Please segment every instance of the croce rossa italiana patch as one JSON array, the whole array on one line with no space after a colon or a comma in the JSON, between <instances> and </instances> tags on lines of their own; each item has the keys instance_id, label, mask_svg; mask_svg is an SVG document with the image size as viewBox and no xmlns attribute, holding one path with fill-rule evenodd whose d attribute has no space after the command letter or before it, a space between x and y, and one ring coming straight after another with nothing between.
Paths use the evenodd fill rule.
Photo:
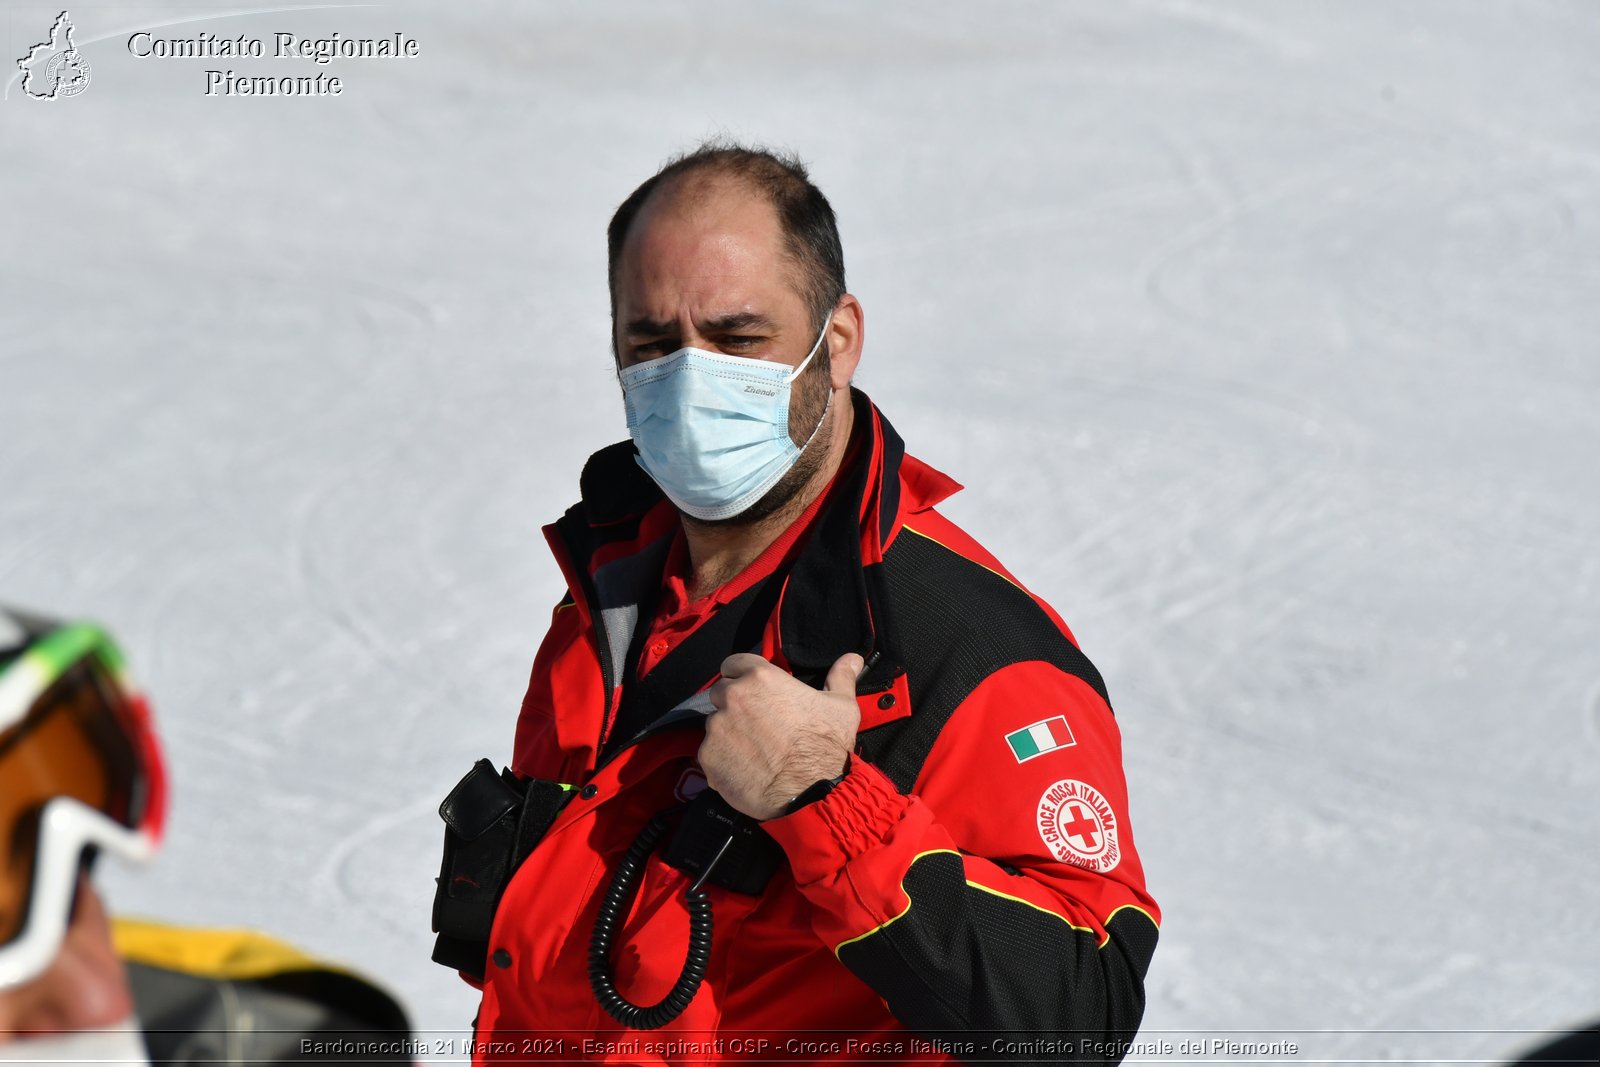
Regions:
<instances>
[{"instance_id":1,"label":"croce rossa italiana patch","mask_svg":"<svg viewBox=\"0 0 1600 1067\"><path fill-rule=\"evenodd\" d=\"M1037 811L1037 826L1045 845L1057 859L1099 873L1108 872L1117 866L1121 858L1118 836L1119 826L1115 811L1100 792L1086 783L1075 779L1062 779L1050 786L1041 797Z\"/></svg>"}]
</instances>

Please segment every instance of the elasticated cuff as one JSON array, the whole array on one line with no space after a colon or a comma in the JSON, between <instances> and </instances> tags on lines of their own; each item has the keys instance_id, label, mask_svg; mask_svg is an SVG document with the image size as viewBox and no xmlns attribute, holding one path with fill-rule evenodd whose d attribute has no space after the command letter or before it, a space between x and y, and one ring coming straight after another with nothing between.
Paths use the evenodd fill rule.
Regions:
<instances>
[{"instance_id":1,"label":"elasticated cuff","mask_svg":"<svg viewBox=\"0 0 1600 1067\"><path fill-rule=\"evenodd\" d=\"M763 827L785 850L798 886L833 880L849 862L884 843L907 812L910 802L881 771L852 753L846 776L827 796L789 815L764 822Z\"/></svg>"}]
</instances>

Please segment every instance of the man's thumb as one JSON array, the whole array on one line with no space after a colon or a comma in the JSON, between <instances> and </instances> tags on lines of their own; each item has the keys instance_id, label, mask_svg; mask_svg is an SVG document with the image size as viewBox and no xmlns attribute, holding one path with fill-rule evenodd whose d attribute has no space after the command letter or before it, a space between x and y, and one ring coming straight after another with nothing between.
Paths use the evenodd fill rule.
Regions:
<instances>
[{"instance_id":1,"label":"man's thumb","mask_svg":"<svg viewBox=\"0 0 1600 1067\"><path fill-rule=\"evenodd\" d=\"M828 693L841 693L854 697L857 678L863 669L864 662L861 656L855 653L847 653L839 658L830 669L825 681L824 691Z\"/></svg>"}]
</instances>

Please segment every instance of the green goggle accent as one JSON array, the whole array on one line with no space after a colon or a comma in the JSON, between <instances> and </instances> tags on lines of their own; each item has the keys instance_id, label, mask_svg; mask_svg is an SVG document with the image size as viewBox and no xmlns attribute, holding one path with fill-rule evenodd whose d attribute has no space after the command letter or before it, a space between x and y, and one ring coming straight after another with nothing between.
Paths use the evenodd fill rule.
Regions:
<instances>
[{"instance_id":1,"label":"green goggle accent","mask_svg":"<svg viewBox=\"0 0 1600 1067\"><path fill-rule=\"evenodd\" d=\"M32 631L29 635L32 640L15 659L0 669L0 736L21 720L33 702L60 679L74 664L91 657L98 661L115 684L126 690L130 683L123 654L107 632L95 624L82 622L60 625L44 632Z\"/></svg>"}]
</instances>

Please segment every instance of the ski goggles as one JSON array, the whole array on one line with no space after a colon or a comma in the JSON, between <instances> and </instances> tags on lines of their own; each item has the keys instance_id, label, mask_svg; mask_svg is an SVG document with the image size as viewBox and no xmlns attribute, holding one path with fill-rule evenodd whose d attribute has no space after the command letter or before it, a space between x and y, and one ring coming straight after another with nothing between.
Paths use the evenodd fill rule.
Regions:
<instances>
[{"instance_id":1,"label":"ski goggles","mask_svg":"<svg viewBox=\"0 0 1600 1067\"><path fill-rule=\"evenodd\" d=\"M102 849L135 862L149 858L160 844L166 808L166 774L147 704L131 683L119 651L105 632L89 624L59 625L0 609L0 623L9 620L25 639L19 650L0 651L0 989L26 982L44 971L56 956L70 920L80 867Z\"/></svg>"}]
</instances>

